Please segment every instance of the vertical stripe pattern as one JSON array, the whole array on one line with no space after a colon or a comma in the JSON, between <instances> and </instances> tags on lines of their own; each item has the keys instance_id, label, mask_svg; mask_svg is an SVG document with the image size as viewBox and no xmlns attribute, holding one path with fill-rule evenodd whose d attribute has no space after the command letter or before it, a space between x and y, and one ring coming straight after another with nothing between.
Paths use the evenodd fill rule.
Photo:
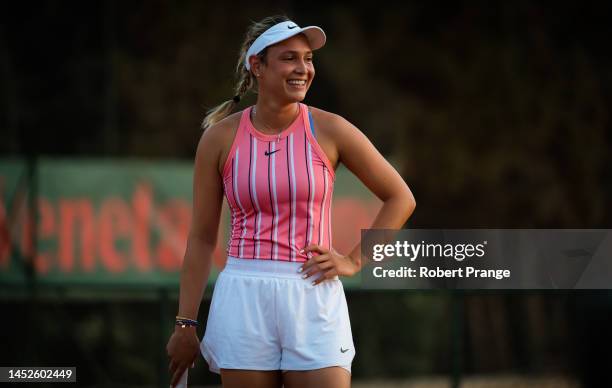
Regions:
<instances>
[{"instance_id":1,"label":"vertical stripe pattern","mask_svg":"<svg viewBox=\"0 0 612 388\"><path fill-rule=\"evenodd\" d=\"M308 181L309 192L308 203L307 226L307 241L306 245L310 245L312 241L312 231L314 224L313 216L314 218L313 208L314 198L316 191L315 181L315 177L313 173L312 164L312 157L311 146L307 139L306 131L304 134L304 142L306 150L307 169Z\"/></svg>"},{"instance_id":2,"label":"vertical stripe pattern","mask_svg":"<svg viewBox=\"0 0 612 388\"><path fill-rule=\"evenodd\" d=\"M289 127L274 135L261 132L254 128L250 119L251 107L244 110L223 171L223 188L231 214L231 229L227 246L227 255L248 259L297 261L302 262L307 260L307 256L298 252L309 244L317 244L328 249L332 246L331 219L331 205L335 174L325 154L313 135L308 120L308 111L306 105L300 104L300 112Z\"/></svg>"}]
</instances>

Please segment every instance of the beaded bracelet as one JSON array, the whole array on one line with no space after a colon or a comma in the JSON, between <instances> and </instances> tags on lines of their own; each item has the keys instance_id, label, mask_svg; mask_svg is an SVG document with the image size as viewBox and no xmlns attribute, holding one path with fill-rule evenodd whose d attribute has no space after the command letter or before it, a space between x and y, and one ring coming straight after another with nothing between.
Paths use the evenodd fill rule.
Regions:
<instances>
[{"instance_id":1,"label":"beaded bracelet","mask_svg":"<svg viewBox=\"0 0 612 388\"><path fill-rule=\"evenodd\" d=\"M198 325L198 321L183 317L179 316L176 317L175 325L182 326L180 327L185 328L186 326L190 326L197 327Z\"/></svg>"}]
</instances>

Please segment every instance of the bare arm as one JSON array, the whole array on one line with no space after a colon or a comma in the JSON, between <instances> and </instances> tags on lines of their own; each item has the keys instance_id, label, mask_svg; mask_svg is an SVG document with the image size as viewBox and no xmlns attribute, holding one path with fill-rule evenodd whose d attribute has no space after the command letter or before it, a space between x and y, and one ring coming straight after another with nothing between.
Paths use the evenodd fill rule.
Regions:
<instances>
[{"instance_id":1,"label":"bare arm","mask_svg":"<svg viewBox=\"0 0 612 388\"><path fill-rule=\"evenodd\" d=\"M383 201L383 205L369 229L400 229L415 209L416 203L410 189L399 174L378 151L364 134L341 116L325 113L327 116L323 122L328 135L333 138L338 154L339 160L365 184L377 197ZM311 257L302 267L306 277L312 276L318 272L323 272L322 276L316 279L313 283L317 284L336 275L351 276L362 269L366 255L362 255L360 241L347 256L340 254L333 249L329 250L312 243L302 251L309 252L315 251L321 254Z\"/></svg>"},{"instance_id":2,"label":"bare arm","mask_svg":"<svg viewBox=\"0 0 612 388\"><path fill-rule=\"evenodd\" d=\"M217 236L223 195L221 179L218 170L218 164L221 147L218 133L225 128L212 126L202 135L197 149L194 166L193 191L193 209L192 222L180 277L180 291L178 315L184 317L196 320L203 293L205 289L210 273L212 261L212 255L217 243ZM188 367L194 363L199 351L199 341L195 327L190 326L184 327L176 326L174 331L168 342L167 350L170 361L169 369L171 377L171 386L175 385Z\"/></svg>"},{"instance_id":3,"label":"bare arm","mask_svg":"<svg viewBox=\"0 0 612 388\"><path fill-rule=\"evenodd\" d=\"M180 293L178 315L196 320L201 301L210 273L213 253L216 246L223 195L222 186L217 168L220 150L214 131L220 129L211 127L201 137L196 154L194 169L193 188L193 209L192 222L180 277Z\"/></svg>"},{"instance_id":4,"label":"bare arm","mask_svg":"<svg viewBox=\"0 0 612 388\"><path fill-rule=\"evenodd\" d=\"M401 228L413 212L416 204L413 194L401 176L393 167L379 152L364 134L357 128L342 117L334 115L334 135L338 149L340 161L364 183L379 199L383 201L383 205L369 229L397 229ZM362 267L362 257L359 243L349 254L349 258L355 263L358 268Z\"/></svg>"}]
</instances>

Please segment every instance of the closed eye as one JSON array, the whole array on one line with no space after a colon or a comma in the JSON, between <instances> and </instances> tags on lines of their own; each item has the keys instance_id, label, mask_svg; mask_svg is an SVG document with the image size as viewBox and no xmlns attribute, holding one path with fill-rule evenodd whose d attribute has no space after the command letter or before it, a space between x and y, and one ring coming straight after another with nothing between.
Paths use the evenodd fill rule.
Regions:
<instances>
[{"instance_id":1,"label":"closed eye","mask_svg":"<svg viewBox=\"0 0 612 388\"><path fill-rule=\"evenodd\" d=\"M283 58L283 60L293 60L297 58L294 57L287 57ZM310 62L312 62L313 58L311 57L307 57L309 58L305 58L305 61Z\"/></svg>"}]
</instances>

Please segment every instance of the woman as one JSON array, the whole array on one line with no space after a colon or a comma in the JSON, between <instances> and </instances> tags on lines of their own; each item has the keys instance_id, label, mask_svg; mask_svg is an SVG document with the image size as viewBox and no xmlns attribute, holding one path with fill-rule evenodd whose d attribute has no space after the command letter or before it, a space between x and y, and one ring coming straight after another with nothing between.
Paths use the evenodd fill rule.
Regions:
<instances>
[{"instance_id":1,"label":"woman","mask_svg":"<svg viewBox=\"0 0 612 388\"><path fill-rule=\"evenodd\" d=\"M301 28L284 16L273 16L253 24L246 35L237 69L239 80L234 98L211 110L203 122L204 131L197 149L194 174L193 219L182 270L177 324L167 346L173 385L195 360L200 349L212 372L220 373L224 387L349 387L354 349L344 290L337 276L353 276L362 266L359 244L346 256L332 248L330 207L336 167L341 160L384 203L371 228L397 229L402 226L414 210L415 202L411 192L400 176L359 130L340 116L302 104L315 74L312 52L325 44L325 35L319 27ZM232 218L231 234L227 248L228 260L215 285L204 337L200 345L195 328L199 305L210 272L212 255L217 240L220 212L224 194L230 207ZM257 91L257 105L233 114L228 114L249 90Z\"/></svg>"}]
</instances>

